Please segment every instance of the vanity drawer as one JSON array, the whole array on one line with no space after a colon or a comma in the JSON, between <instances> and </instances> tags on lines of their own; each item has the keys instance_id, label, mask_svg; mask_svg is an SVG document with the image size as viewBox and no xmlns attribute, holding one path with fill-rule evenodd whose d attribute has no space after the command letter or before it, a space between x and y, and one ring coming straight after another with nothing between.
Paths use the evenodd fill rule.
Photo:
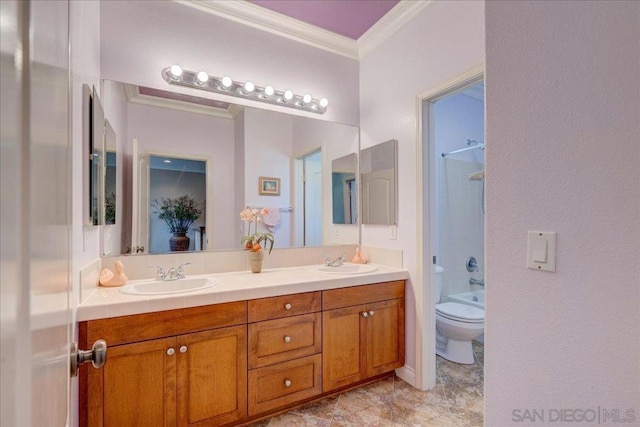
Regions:
<instances>
[{"instance_id":1,"label":"vanity drawer","mask_svg":"<svg viewBox=\"0 0 640 427\"><path fill-rule=\"evenodd\" d=\"M309 314L249 324L249 369L252 369L321 352L321 325L322 317L320 312Z\"/></svg>"},{"instance_id":2,"label":"vanity drawer","mask_svg":"<svg viewBox=\"0 0 640 427\"><path fill-rule=\"evenodd\" d=\"M320 311L321 307L321 292L310 292L276 297L257 299L248 301L248 322L255 322L316 312Z\"/></svg>"},{"instance_id":3,"label":"vanity drawer","mask_svg":"<svg viewBox=\"0 0 640 427\"><path fill-rule=\"evenodd\" d=\"M320 394L322 389L321 378L322 370L320 353L315 355L249 371L249 415L252 416L263 412L293 404L297 402Z\"/></svg>"},{"instance_id":4,"label":"vanity drawer","mask_svg":"<svg viewBox=\"0 0 640 427\"><path fill-rule=\"evenodd\" d=\"M323 310L329 310L387 300L404 298L405 288L405 281L392 281L369 285L356 286L325 291L323 291L322 300Z\"/></svg>"}]
</instances>

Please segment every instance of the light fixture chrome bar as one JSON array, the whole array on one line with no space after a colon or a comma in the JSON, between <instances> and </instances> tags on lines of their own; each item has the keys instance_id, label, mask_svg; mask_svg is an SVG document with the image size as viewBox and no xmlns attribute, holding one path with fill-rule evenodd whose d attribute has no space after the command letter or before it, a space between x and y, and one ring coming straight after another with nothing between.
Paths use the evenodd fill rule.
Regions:
<instances>
[{"instance_id":1,"label":"light fixture chrome bar","mask_svg":"<svg viewBox=\"0 0 640 427\"><path fill-rule=\"evenodd\" d=\"M441 157L446 157L450 155L459 153L475 149L480 149L484 150L486 148L485 147L484 143L478 143L476 142L477 145L475 145L455 150L451 151L447 153L441 153ZM470 141L468 140L467 144L469 144L474 142L476 141Z\"/></svg>"},{"instance_id":2,"label":"light fixture chrome bar","mask_svg":"<svg viewBox=\"0 0 640 427\"><path fill-rule=\"evenodd\" d=\"M172 65L163 69L161 72L163 78L167 83L236 97L295 109L320 114L324 114L327 110L328 101L324 98L319 100L306 95L297 95L288 90L284 91L274 90L271 86L261 87L248 82L246 83L235 81L227 77L220 78L207 75L208 79L204 82L198 78L198 72L189 71L180 69L181 72L177 75L172 71Z\"/></svg>"}]
</instances>

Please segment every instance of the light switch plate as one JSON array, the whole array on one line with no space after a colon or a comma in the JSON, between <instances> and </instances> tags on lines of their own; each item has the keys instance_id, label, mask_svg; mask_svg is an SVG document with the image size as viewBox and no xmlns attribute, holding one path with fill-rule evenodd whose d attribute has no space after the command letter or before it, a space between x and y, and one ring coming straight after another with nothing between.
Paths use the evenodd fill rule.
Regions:
<instances>
[{"instance_id":1,"label":"light switch plate","mask_svg":"<svg viewBox=\"0 0 640 427\"><path fill-rule=\"evenodd\" d=\"M556 270L556 232L529 231L528 234L527 268L537 270L555 272Z\"/></svg>"}]
</instances>

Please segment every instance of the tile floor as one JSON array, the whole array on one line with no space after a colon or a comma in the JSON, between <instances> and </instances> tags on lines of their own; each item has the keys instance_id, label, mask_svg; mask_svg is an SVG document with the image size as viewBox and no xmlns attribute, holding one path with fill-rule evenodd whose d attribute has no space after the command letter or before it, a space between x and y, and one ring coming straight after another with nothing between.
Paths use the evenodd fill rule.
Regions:
<instances>
[{"instance_id":1,"label":"tile floor","mask_svg":"<svg viewBox=\"0 0 640 427\"><path fill-rule=\"evenodd\" d=\"M435 388L427 392L419 391L398 378L393 377L318 401L307 404L276 417L253 424L250 427L354 427L358 426L377 427L388 426L479 427L483 426L483 375L484 349L483 344L474 342L474 351L477 362L473 365L459 365L437 357L436 371L437 377Z\"/></svg>"}]
</instances>

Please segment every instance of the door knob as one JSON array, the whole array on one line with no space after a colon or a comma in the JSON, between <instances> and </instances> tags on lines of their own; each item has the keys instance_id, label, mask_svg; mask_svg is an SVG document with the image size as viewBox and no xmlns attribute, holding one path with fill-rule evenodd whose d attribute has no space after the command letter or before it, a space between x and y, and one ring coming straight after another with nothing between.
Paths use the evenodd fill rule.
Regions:
<instances>
[{"instance_id":1,"label":"door knob","mask_svg":"<svg viewBox=\"0 0 640 427\"><path fill-rule=\"evenodd\" d=\"M171 356L175 354L175 352L174 348L169 348L167 351L167 355Z\"/></svg>"},{"instance_id":2,"label":"door knob","mask_svg":"<svg viewBox=\"0 0 640 427\"><path fill-rule=\"evenodd\" d=\"M361 313L364 318L366 318L370 315L365 311L364 311Z\"/></svg>"},{"instance_id":3,"label":"door knob","mask_svg":"<svg viewBox=\"0 0 640 427\"><path fill-rule=\"evenodd\" d=\"M292 306L290 303L286 303L284 307L287 310L291 310Z\"/></svg>"},{"instance_id":4,"label":"door knob","mask_svg":"<svg viewBox=\"0 0 640 427\"><path fill-rule=\"evenodd\" d=\"M289 336L285 336L284 339L285 343L290 343L291 341L291 337Z\"/></svg>"},{"instance_id":5,"label":"door knob","mask_svg":"<svg viewBox=\"0 0 640 427\"><path fill-rule=\"evenodd\" d=\"M291 387L292 383L289 379L285 379L284 384L286 388L287 386L287 388Z\"/></svg>"},{"instance_id":6,"label":"door knob","mask_svg":"<svg viewBox=\"0 0 640 427\"><path fill-rule=\"evenodd\" d=\"M107 343L101 339L94 342L92 346L91 350L79 350L77 343L72 343L70 352L71 374L72 377L77 376L79 366L85 363L91 362L94 368L101 368L106 363L107 355Z\"/></svg>"},{"instance_id":7,"label":"door knob","mask_svg":"<svg viewBox=\"0 0 640 427\"><path fill-rule=\"evenodd\" d=\"M180 351L181 353L185 353L187 351L187 347L188 346L184 345L180 347Z\"/></svg>"},{"instance_id":8,"label":"door knob","mask_svg":"<svg viewBox=\"0 0 640 427\"><path fill-rule=\"evenodd\" d=\"M370 316L373 316L375 314L374 310L369 310L369 312L368 312Z\"/></svg>"}]
</instances>

